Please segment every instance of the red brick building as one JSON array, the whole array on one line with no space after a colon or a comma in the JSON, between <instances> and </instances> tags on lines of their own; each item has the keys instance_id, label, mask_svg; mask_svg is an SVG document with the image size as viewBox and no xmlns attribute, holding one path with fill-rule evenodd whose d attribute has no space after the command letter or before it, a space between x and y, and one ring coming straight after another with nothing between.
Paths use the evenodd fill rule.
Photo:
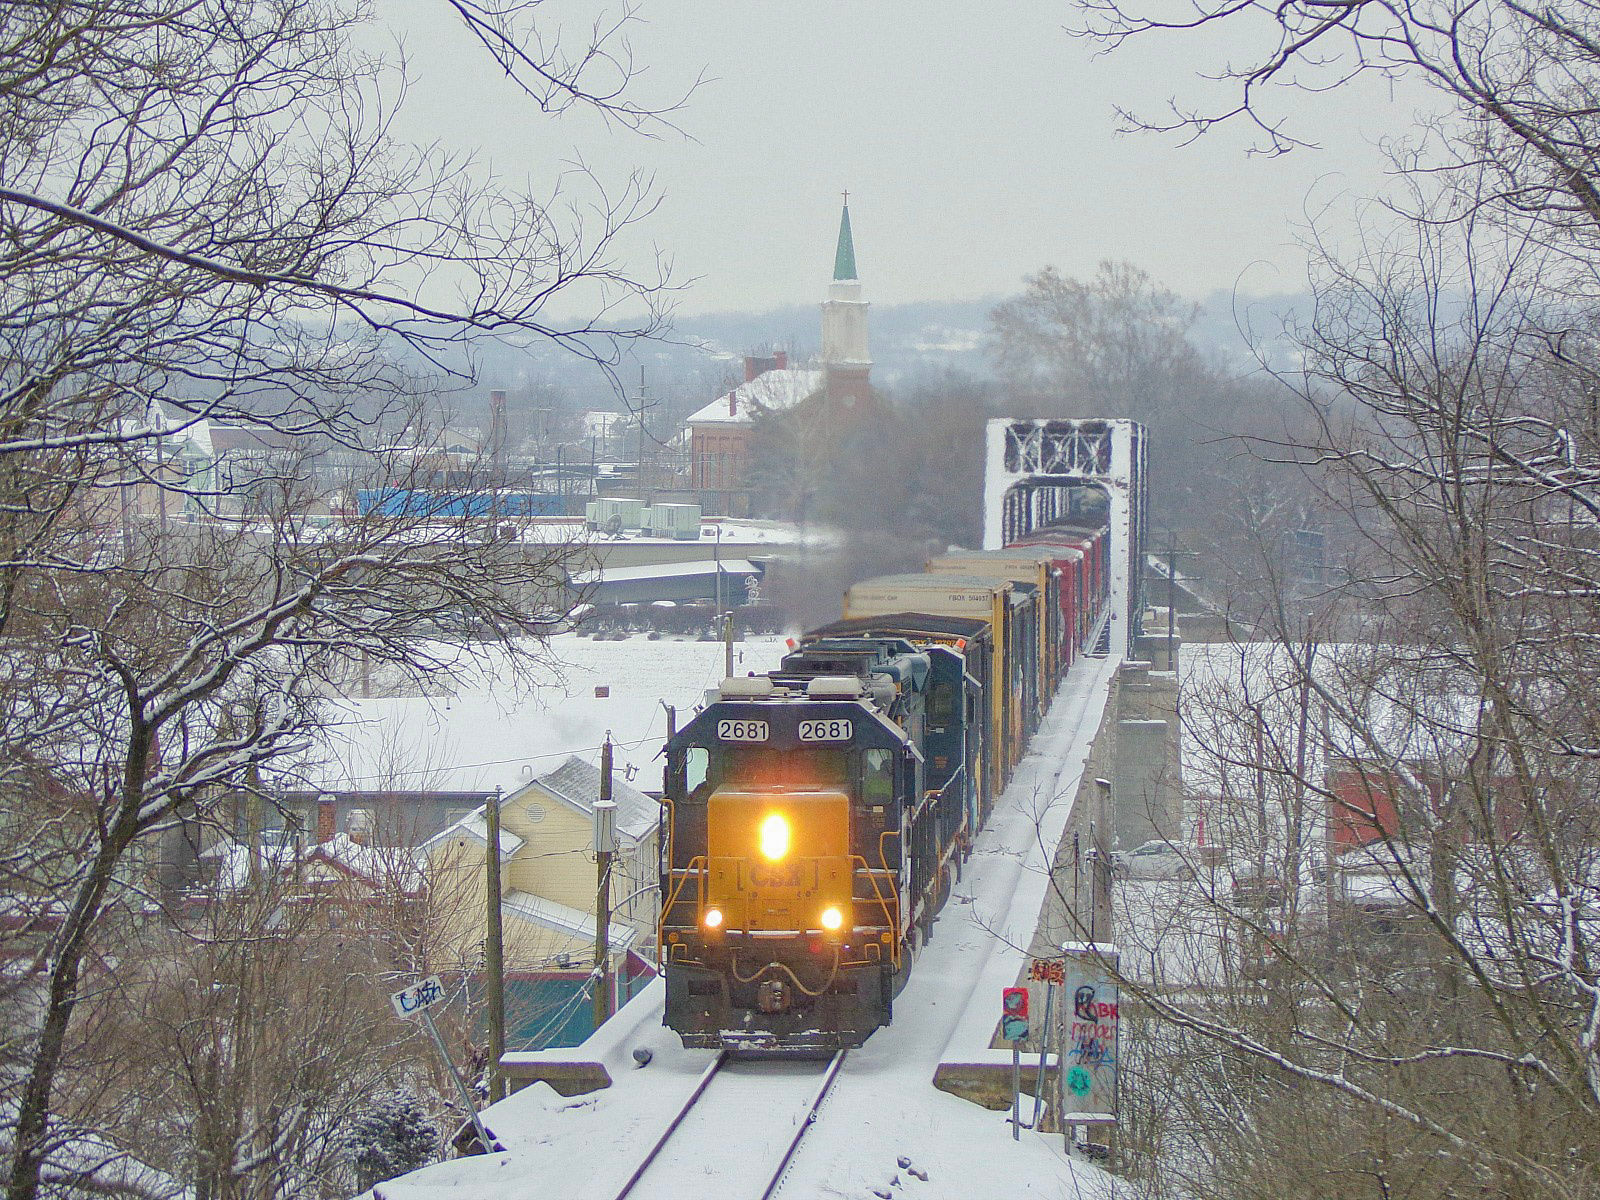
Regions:
<instances>
[{"instance_id":1,"label":"red brick building","mask_svg":"<svg viewBox=\"0 0 1600 1200\"><path fill-rule=\"evenodd\" d=\"M750 357L745 358L745 382L695 412L687 420L690 436L690 485L697 490L728 491L743 489L748 485L750 447L758 411L786 411L822 393L826 376L820 369L789 367L786 352L780 351L770 358Z\"/></svg>"},{"instance_id":2,"label":"red brick building","mask_svg":"<svg viewBox=\"0 0 1600 1200\"><path fill-rule=\"evenodd\" d=\"M841 428L868 418L872 396L867 333L868 303L861 298L862 286L858 278L847 203L841 216L832 281L821 314L821 360L803 367L790 365L786 351L779 351L770 357L746 357L744 382L692 414L687 420L689 436L689 484L695 491L724 493L724 511L748 509L752 481L750 460L757 414L787 412L807 403L825 406L821 418L830 428L837 423Z\"/></svg>"}]
</instances>

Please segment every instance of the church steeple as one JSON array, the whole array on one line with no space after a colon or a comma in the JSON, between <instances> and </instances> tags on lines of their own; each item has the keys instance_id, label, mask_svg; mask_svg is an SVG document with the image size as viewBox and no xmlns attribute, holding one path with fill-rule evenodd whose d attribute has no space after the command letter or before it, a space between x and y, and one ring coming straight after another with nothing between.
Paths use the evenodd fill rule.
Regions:
<instances>
[{"instance_id":1,"label":"church steeple","mask_svg":"<svg viewBox=\"0 0 1600 1200\"><path fill-rule=\"evenodd\" d=\"M840 221L833 276L828 288L828 297L822 306L821 353L829 395L836 404L851 408L871 395L869 376L872 363L868 347L867 323L869 304L862 299L862 286L858 277L848 203L847 191Z\"/></svg>"},{"instance_id":2,"label":"church steeple","mask_svg":"<svg viewBox=\"0 0 1600 1200\"><path fill-rule=\"evenodd\" d=\"M839 230L833 278L836 281L853 281L858 279L848 205L848 192L846 192Z\"/></svg>"}]
</instances>

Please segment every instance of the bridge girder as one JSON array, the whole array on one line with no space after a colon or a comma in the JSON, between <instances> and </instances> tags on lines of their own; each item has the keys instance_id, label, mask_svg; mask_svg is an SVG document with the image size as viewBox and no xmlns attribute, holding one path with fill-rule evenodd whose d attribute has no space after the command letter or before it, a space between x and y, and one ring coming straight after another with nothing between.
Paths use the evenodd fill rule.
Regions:
<instances>
[{"instance_id":1,"label":"bridge girder","mask_svg":"<svg viewBox=\"0 0 1600 1200\"><path fill-rule=\"evenodd\" d=\"M1122 601L1113 609L1113 642L1130 650L1139 633L1143 611L1142 580L1147 517L1147 437L1144 425L1128 419L990 419L986 433L984 549L994 549L1062 517L1061 500L1075 489L1096 488L1107 496L1111 544L1111 590Z\"/></svg>"}]
</instances>

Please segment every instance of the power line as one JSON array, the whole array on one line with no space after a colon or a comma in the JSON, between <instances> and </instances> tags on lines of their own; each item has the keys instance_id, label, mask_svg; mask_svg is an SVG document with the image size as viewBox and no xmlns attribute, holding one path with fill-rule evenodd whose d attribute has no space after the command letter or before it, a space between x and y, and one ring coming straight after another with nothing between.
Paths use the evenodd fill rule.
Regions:
<instances>
[{"instance_id":1,"label":"power line","mask_svg":"<svg viewBox=\"0 0 1600 1200\"><path fill-rule=\"evenodd\" d=\"M441 767L433 766L393 770L364 775L353 775L344 777L351 783L379 782L407 776L433 775L549 759L559 757L563 758L600 750L603 743L532 755L520 755L503 759L453 765ZM642 736L630 742L612 742L630 750L635 749L651 738L657 714L652 712L649 726Z\"/></svg>"}]
</instances>

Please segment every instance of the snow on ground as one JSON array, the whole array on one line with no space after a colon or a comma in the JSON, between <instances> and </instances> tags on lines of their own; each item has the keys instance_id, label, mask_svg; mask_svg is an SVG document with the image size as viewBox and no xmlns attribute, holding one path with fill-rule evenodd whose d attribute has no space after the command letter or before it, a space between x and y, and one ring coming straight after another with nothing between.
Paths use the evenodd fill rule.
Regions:
<instances>
[{"instance_id":1,"label":"snow on ground","mask_svg":"<svg viewBox=\"0 0 1600 1200\"><path fill-rule=\"evenodd\" d=\"M518 533L522 540L544 544L570 543L579 538L602 557L607 546L651 545L670 545L682 548L703 547L707 558L712 554L712 544L720 540L724 550L731 546L796 547L805 546L829 546L837 544L839 536L835 530L821 526L800 527L788 522L751 519L742 520L709 516L704 518L699 539L679 539L647 535L636 529L610 534L585 530L583 518L539 518L523 523Z\"/></svg>"},{"instance_id":2,"label":"snow on ground","mask_svg":"<svg viewBox=\"0 0 1600 1200\"><path fill-rule=\"evenodd\" d=\"M632 636L620 641L597 641L567 633L550 640L560 677L530 693L497 686L488 671L470 670L448 695L352 698L336 701L334 723L316 766L308 770L312 786L326 790L390 788L409 790L480 791L503 787L508 793L559 765L570 753L595 762L607 730L616 742L616 766L641 790L660 787L660 751L667 730L664 703L677 706L680 726L723 676L724 646L718 642ZM752 637L735 644L734 673L770 670L787 650L782 637ZM609 688L609 697L596 697L596 687Z\"/></svg>"},{"instance_id":3,"label":"snow on ground","mask_svg":"<svg viewBox=\"0 0 1600 1200\"><path fill-rule=\"evenodd\" d=\"M1015 981L1017 941L1026 946L1043 886L1028 867L1039 836L1039 801L1070 792L1098 716L1113 663L1087 659L1074 668L1025 762L977 843L967 871L895 1005L895 1021L851 1054L813 1130L802 1144L782 1191L787 1197L871 1200L877 1191L901 1200L978 1200L989 1197L1100 1200L1115 1194L1112 1178L1094 1166L1065 1157L1061 1135L1025 1132L1013 1142L1006 1113L989 1111L933 1087L939 1062L974 1040L985 1046L997 1019L1000 987ZM710 1051L688 1051L661 1023L662 985L647 988L579 1051L562 1052L605 1062L614 1086L582 1097L562 1098L544 1084L533 1084L486 1111L485 1121L506 1148L505 1153L443 1162L378 1186L383 1200L498 1200L526 1194L560 1196L564 1200L610 1200L714 1057ZM693 1200L719 1196L716 1167L741 1135L737 1112L695 1147L706 1169L683 1176L674 1194ZM642 1046L653 1053L649 1066L636 1068L631 1051Z\"/></svg>"}]
</instances>

